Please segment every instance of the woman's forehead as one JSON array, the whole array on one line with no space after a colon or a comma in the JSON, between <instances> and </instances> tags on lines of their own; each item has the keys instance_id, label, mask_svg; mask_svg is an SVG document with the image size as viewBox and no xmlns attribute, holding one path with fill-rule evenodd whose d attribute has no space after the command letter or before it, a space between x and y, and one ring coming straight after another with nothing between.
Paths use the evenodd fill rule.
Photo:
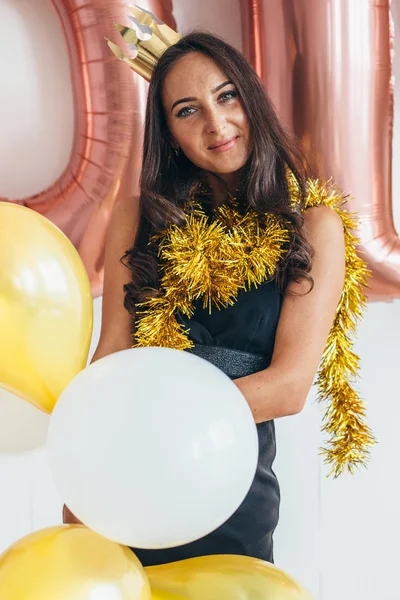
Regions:
<instances>
[{"instance_id":1,"label":"woman's forehead","mask_svg":"<svg viewBox=\"0 0 400 600\"><path fill-rule=\"evenodd\" d=\"M163 98L166 103L173 102L175 98L191 97L208 91L214 88L227 79L226 75L216 63L209 57L199 52L191 52L180 59L172 66L165 79L163 85Z\"/></svg>"}]
</instances>

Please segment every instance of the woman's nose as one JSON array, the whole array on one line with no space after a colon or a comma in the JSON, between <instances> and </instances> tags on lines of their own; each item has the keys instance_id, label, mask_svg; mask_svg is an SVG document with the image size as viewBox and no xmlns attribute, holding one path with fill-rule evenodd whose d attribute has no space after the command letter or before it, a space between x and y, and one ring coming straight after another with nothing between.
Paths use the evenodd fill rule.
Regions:
<instances>
[{"instance_id":1,"label":"woman's nose","mask_svg":"<svg viewBox=\"0 0 400 600\"><path fill-rule=\"evenodd\" d=\"M224 129L226 124L224 115L216 108L212 108L207 111L206 116L206 127L207 133L214 134L220 134Z\"/></svg>"}]
</instances>

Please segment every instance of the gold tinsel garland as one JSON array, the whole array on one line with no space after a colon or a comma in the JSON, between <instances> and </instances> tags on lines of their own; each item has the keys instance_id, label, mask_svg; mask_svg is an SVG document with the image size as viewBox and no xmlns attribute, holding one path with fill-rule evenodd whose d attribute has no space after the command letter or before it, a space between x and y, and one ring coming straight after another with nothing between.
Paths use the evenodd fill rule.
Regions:
<instances>
[{"instance_id":1,"label":"gold tinsel garland","mask_svg":"<svg viewBox=\"0 0 400 600\"><path fill-rule=\"evenodd\" d=\"M223 206L215 211L215 220L210 223L202 208L192 202L183 227L172 225L160 235L159 255L161 274L159 295L137 306L135 346L159 346L185 350L193 346L186 330L177 320L175 314L177 310L190 318L194 312L194 302L202 297L204 307L220 309L234 303L239 291L256 287L274 275L278 263L285 255L290 237L288 223L278 216L267 214L261 217L250 208L243 216L235 207ZM328 446L322 449L326 462L332 466L331 472L337 477L346 467L351 473L355 467L366 463L374 438L364 420L366 407L352 386L359 369L359 358L353 353L351 339L366 302L364 291L368 273L365 263L356 253L357 239L352 232L356 229L356 218L341 208L346 199L327 185L309 179L305 208L323 204L333 209L341 217L344 229L346 262L345 280L343 289L323 355L317 377L319 400L329 402L325 413L323 430L329 434ZM293 176L289 175L289 187L294 206L300 201L299 189Z\"/></svg>"},{"instance_id":2,"label":"gold tinsel garland","mask_svg":"<svg viewBox=\"0 0 400 600\"><path fill-rule=\"evenodd\" d=\"M356 466L365 465L369 457L369 449L376 441L364 420L366 413L365 405L353 386L359 371L359 358L353 351L352 335L356 334L356 327L366 305L366 297L364 291L369 273L366 264L357 253L357 238L353 232L358 228L355 216L346 211L342 207L346 200L344 196L328 185L309 179L305 209L323 204L334 210L341 218L344 230L346 267L344 285L317 375L318 396L320 401L327 401L323 430L329 434L329 443L322 450L326 463L331 465L331 472L336 478L346 467L351 473Z\"/></svg>"}]
</instances>

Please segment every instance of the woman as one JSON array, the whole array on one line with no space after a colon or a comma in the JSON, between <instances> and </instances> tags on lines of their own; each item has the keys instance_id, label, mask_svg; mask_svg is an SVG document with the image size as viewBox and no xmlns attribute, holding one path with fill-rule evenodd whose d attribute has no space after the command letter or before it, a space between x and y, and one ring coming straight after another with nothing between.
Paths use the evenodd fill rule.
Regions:
<instances>
[{"instance_id":1,"label":"woman","mask_svg":"<svg viewBox=\"0 0 400 600\"><path fill-rule=\"evenodd\" d=\"M156 66L150 83L147 106L140 202L125 201L116 207L110 227L106 258L102 329L94 360L132 345L132 324L141 327L136 305L158 295L161 277L158 250L171 223L183 228L185 216L200 209L211 224L222 208L234 207L241 216L251 207L261 222L266 214L276 215L286 223L289 234L284 253L274 274L259 285L240 290L231 305L209 308L200 296L194 303L192 316L176 309L176 317L193 346L191 350L220 367L232 378L243 394L252 410L259 434L260 454L257 473L248 495L235 514L221 527L201 540L176 548L156 551L133 549L144 565L160 564L201 555L220 554L243 554L273 562L272 535L279 519L279 488L272 466L275 455L274 419L301 412L316 373L343 287L345 268L345 247L342 221L336 212L325 206L310 208L303 213L306 184L299 155L280 124L259 79L241 54L220 39L206 33L193 33L183 38L164 53ZM290 196L288 172L298 189L296 206ZM70 522L73 516L66 511L65 520Z\"/></svg>"}]
</instances>

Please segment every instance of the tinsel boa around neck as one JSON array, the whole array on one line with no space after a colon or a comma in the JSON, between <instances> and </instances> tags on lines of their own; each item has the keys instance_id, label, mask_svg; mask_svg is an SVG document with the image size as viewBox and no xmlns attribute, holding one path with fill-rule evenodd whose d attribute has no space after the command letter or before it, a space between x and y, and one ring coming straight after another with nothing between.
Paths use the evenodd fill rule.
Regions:
<instances>
[{"instance_id":1,"label":"tinsel boa around neck","mask_svg":"<svg viewBox=\"0 0 400 600\"><path fill-rule=\"evenodd\" d=\"M170 225L159 237L160 294L137 306L134 346L159 346L184 350L194 346L183 325L178 322L175 315L178 311L190 318L194 313L194 302L202 297L204 307L217 310L234 304L239 291L256 287L274 276L278 264L285 256L290 238L289 223L279 216L268 214L260 217L250 208L244 215L233 207L223 206L216 210L212 222L199 205L192 205L183 226ZM318 397L325 404L323 430L330 437L322 452L335 477L346 469L352 472L356 466L366 464L374 438L364 420L366 407L353 386L359 370L359 358L354 354L351 336L355 334L357 322L361 316L366 302L364 290L368 274L366 264L357 254L356 221L353 215L343 209L344 197L326 184L310 179L307 183L305 209L323 204L336 212L341 218L344 230L346 265L344 285L317 375ZM299 189L295 180L292 176L289 183L293 205L300 203Z\"/></svg>"}]
</instances>

